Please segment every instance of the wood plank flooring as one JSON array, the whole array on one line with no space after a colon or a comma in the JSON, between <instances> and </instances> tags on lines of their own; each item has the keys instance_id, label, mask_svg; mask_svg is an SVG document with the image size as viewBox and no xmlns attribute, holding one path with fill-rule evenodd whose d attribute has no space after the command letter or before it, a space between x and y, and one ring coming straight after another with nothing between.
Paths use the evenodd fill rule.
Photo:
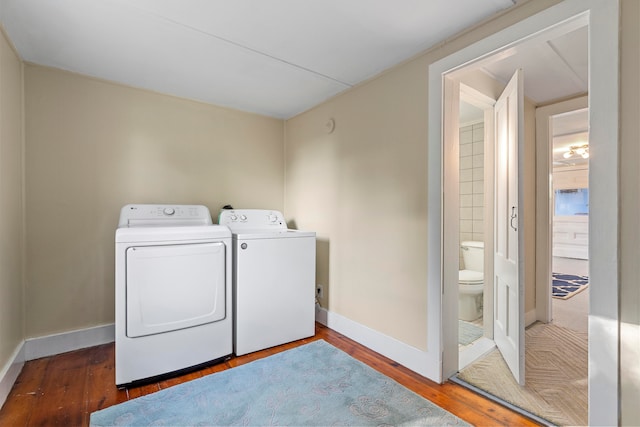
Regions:
<instances>
[{"instance_id":1,"label":"wood plank flooring","mask_svg":"<svg viewBox=\"0 0 640 427\"><path fill-rule=\"evenodd\" d=\"M233 358L226 362L211 366L180 376L166 379L146 385L119 391L115 385L115 347L113 343L98 346L35 360L26 363L0 412L0 426L87 426L92 412L187 381L237 366L319 339L323 339L342 350L473 425L482 426L533 426L539 424L454 383L437 384L378 354L334 331L316 323L316 336L243 356Z\"/></svg>"}]
</instances>

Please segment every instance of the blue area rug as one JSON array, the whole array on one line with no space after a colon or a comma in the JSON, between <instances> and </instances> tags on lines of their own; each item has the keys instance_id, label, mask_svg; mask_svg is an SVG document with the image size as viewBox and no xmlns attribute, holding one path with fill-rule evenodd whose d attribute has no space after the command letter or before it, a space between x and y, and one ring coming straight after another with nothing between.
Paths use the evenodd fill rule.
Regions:
<instances>
[{"instance_id":1,"label":"blue area rug","mask_svg":"<svg viewBox=\"0 0 640 427\"><path fill-rule=\"evenodd\" d=\"M552 297L560 299L568 299L587 288L589 283L589 279L588 276L582 276L559 273L552 273L553 277L552 282Z\"/></svg>"},{"instance_id":2,"label":"blue area rug","mask_svg":"<svg viewBox=\"0 0 640 427\"><path fill-rule=\"evenodd\" d=\"M404 425L426 426L469 425L460 419L324 341L315 341L309 344L240 366L179 385L92 413L90 426L166 426L193 426L197 425L218 426L242 425L251 426L283 425L310 426L359 426Z\"/></svg>"},{"instance_id":3,"label":"blue area rug","mask_svg":"<svg viewBox=\"0 0 640 427\"><path fill-rule=\"evenodd\" d=\"M459 328L458 339L459 345L468 345L472 343L478 339L482 337L484 332L482 328L471 323L459 319Z\"/></svg>"}]
</instances>

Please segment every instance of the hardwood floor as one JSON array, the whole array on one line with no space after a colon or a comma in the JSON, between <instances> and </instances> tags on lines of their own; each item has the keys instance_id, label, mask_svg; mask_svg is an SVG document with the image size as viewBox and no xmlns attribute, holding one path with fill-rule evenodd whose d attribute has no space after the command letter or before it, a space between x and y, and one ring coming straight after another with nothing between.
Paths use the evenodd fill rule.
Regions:
<instances>
[{"instance_id":1,"label":"hardwood floor","mask_svg":"<svg viewBox=\"0 0 640 427\"><path fill-rule=\"evenodd\" d=\"M484 426L508 425L534 426L539 424L454 383L437 384L378 354L336 332L316 323L316 335L313 337L239 357L180 376L125 390L118 390L115 385L115 347L112 343L30 361L26 363L0 412L0 426L88 426L91 412L104 408L206 375L228 369L319 339L323 339L342 350L473 425Z\"/></svg>"}]
</instances>

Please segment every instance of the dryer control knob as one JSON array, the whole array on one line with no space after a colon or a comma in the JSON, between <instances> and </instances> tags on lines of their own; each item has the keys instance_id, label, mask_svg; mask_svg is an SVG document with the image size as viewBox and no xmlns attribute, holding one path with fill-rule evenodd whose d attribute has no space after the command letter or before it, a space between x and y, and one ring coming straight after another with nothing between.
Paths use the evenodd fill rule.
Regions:
<instances>
[{"instance_id":1,"label":"dryer control knob","mask_svg":"<svg viewBox=\"0 0 640 427\"><path fill-rule=\"evenodd\" d=\"M241 215L240 218L241 221L245 221L247 220L247 216L245 215Z\"/></svg>"},{"instance_id":2,"label":"dryer control knob","mask_svg":"<svg viewBox=\"0 0 640 427\"><path fill-rule=\"evenodd\" d=\"M272 214L270 215L269 216L269 221L272 222L276 222L277 220L277 216Z\"/></svg>"},{"instance_id":3,"label":"dryer control knob","mask_svg":"<svg viewBox=\"0 0 640 427\"><path fill-rule=\"evenodd\" d=\"M164 208L163 213L168 216L174 215L175 213L175 209L173 208Z\"/></svg>"},{"instance_id":4,"label":"dryer control knob","mask_svg":"<svg viewBox=\"0 0 640 427\"><path fill-rule=\"evenodd\" d=\"M234 214L233 213L230 217L230 219L233 221L235 221L239 218Z\"/></svg>"}]
</instances>

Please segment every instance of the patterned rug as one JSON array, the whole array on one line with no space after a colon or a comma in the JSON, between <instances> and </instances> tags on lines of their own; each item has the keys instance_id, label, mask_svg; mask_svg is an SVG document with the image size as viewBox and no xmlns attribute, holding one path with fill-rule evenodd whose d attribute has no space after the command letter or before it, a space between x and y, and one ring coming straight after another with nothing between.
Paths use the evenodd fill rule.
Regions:
<instances>
[{"instance_id":1,"label":"patterned rug","mask_svg":"<svg viewBox=\"0 0 640 427\"><path fill-rule=\"evenodd\" d=\"M568 299L582 291L588 287L589 281L588 276L582 276L559 273L553 273L552 288L552 297L560 299Z\"/></svg>"},{"instance_id":2,"label":"patterned rug","mask_svg":"<svg viewBox=\"0 0 640 427\"><path fill-rule=\"evenodd\" d=\"M520 386L513 378L506 363L497 349L465 368L458 374L458 378L508 402L530 412L559 426L588 426L588 341L587 334L550 324L535 323L525 331L526 350L525 363L525 387Z\"/></svg>"},{"instance_id":3,"label":"patterned rug","mask_svg":"<svg viewBox=\"0 0 640 427\"><path fill-rule=\"evenodd\" d=\"M324 341L320 340L269 357L185 383L92 413L90 420L90 426L157 426L161 425L182 426L188 425L245 426L287 425L304 426L360 426L403 425L422 426L469 425L462 420Z\"/></svg>"}]
</instances>

